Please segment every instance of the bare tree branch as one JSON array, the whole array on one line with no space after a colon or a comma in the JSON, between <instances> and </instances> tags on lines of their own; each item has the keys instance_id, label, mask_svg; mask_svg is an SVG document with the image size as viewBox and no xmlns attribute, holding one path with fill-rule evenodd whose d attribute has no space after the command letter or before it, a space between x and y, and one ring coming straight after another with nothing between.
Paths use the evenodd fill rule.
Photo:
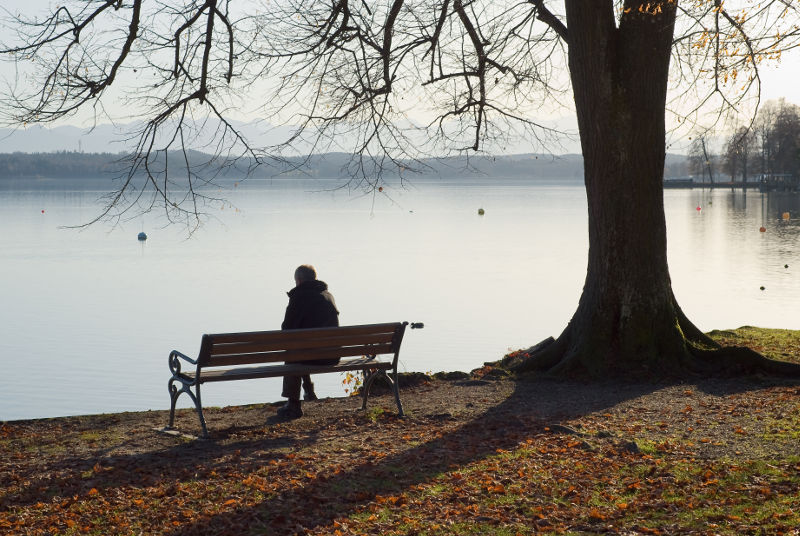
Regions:
<instances>
[{"instance_id":1,"label":"bare tree branch","mask_svg":"<svg viewBox=\"0 0 800 536\"><path fill-rule=\"evenodd\" d=\"M551 12L544 4L544 0L527 0L536 7L536 15L538 19L546 24L554 30L563 41L568 41L568 31L566 25Z\"/></svg>"}]
</instances>

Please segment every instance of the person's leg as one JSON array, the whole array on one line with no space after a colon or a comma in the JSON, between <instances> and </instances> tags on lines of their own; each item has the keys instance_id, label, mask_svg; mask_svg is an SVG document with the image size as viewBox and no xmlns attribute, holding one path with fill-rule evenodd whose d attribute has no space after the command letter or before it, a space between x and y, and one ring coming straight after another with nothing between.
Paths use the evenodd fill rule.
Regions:
<instances>
[{"instance_id":1,"label":"person's leg","mask_svg":"<svg viewBox=\"0 0 800 536\"><path fill-rule=\"evenodd\" d=\"M283 383L282 396L290 400L294 400L299 401L300 397L301 383L301 376L283 376Z\"/></svg>"},{"instance_id":2,"label":"person's leg","mask_svg":"<svg viewBox=\"0 0 800 536\"><path fill-rule=\"evenodd\" d=\"M314 385L311 380L310 375L303 375L302 378L302 385L304 393L304 400L309 401L313 401L318 399L315 393L314 389Z\"/></svg>"},{"instance_id":3,"label":"person's leg","mask_svg":"<svg viewBox=\"0 0 800 536\"><path fill-rule=\"evenodd\" d=\"M283 388L282 395L288 399L287 403L277 410L278 416L286 419L300 418L303 414L300 399L301 381L301 377L297 376L284 376L283 381Z\"/></svg>"}]
</instances>

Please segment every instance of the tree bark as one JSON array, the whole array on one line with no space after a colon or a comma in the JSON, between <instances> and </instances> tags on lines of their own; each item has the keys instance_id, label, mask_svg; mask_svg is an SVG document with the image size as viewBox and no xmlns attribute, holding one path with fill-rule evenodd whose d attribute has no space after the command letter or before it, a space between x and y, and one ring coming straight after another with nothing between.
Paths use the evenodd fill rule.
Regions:
<instances>
[{"instance_id":1,"label":"tree bark","mask_svg":"<svg viewBox=\"0 0 800 536\"><path fill-rule=\"evenodd\" d=\"M570 29L569 64L583 151L589 222L589 254L586 280L578 308L564 335L570 339L567 355L557 366L557 370L566 370L578 365L592 376L629 369L633 363L639 368L660 368L663 359L673 359L683 351L683 337L679 328L666 257L666 227L663 203L663 170L665 155L665 128L664 115L669 62L675 13L674 6L666 5L660 14L642 13L633 10L621 17L620 25L616 28L613 1L567 1L567 24Z\"/></svg>"}]
</instances>

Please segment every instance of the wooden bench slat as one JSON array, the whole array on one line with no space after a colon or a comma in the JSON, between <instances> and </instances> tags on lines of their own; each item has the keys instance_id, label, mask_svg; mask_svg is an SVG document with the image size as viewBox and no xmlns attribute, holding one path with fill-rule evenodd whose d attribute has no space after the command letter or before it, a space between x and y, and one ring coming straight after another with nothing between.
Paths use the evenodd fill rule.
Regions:
<instances>
[{"instance_id":1,"label":"wooden bench slat","mask_svg":"<svg viewBox=\"0 0 800 536\"><path fill-rule=\"evenodd\" d=\"M226 355L301 349L308 349L341 346L345 347L355 345L391 343L394 337L394 331L363 335L350 335L344 336L331 334L331 336L320 338L310 338L306 333L302 338L277 340L269 342L256 342L249 340L241 342L213 343L210 353L211 358L221 355Z\"/></svg>"},{"instance_id":2,"label":"wooden bench slat","mask_svg":"<svg viewBox=\"0 0 800 536\"><path fill-rule=\"evenodd\" d=\"M227 369L203 370L200 383L275 377L280 377L288 375L298 375L333 372L343 372L353 370L361 370L368 365L372 368L386 370L392 369L392 363L375 359L360 358L352 360L345 360L335 365L318 366L314 365L272 365L257 367L242 367ZM194 373L187 373L186 378L194 379Z\"/></svg>"},{"instance_id":3,"label":"wooden bench slat","mask_svg":"<svg viewBox=\"0 0 800 536\"><path fill-rule=\"evenodd\" d=\"M282 330L204 335L211 339L212 344L244 342L257 342L288 341L310 339L321 337L331 333L335 336L362 335L380 333L394 333L403 323L383 323L376 324L295 330Z\"/></svg>"},{"instance_id":4,"label":"wooden bench slat","mask_svg":"<svg viewBox=\"0 0 800 536\"><path fill-rule=\"evenodd\" d=\"M387 354L396 352L393 344L382 344L380 345L360 345L344 347L333 347L284 351L248 353L242 354L219 355L208 358L203 364L203 368L212 367L242 365L257 363L275 363L310 360L327 359L355 356Z\"/></svg>"}]
</instances>

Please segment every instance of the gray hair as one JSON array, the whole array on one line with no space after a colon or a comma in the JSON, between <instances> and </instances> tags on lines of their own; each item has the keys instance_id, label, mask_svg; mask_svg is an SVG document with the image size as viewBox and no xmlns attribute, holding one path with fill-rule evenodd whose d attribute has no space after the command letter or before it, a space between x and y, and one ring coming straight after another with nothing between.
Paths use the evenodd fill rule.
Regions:
<instances>
[{"instance_id":1,"label":"gray hair","mask_svg":"<svg viewBox=\"0 0 800 536\"><path fill-rule=\"evenodd\" d=\"M311 281L316 280L317 276L315 268L309 264L299 265L295 271L294 276L296 280L300 282Z\"/></svg>"}]
</instances>

